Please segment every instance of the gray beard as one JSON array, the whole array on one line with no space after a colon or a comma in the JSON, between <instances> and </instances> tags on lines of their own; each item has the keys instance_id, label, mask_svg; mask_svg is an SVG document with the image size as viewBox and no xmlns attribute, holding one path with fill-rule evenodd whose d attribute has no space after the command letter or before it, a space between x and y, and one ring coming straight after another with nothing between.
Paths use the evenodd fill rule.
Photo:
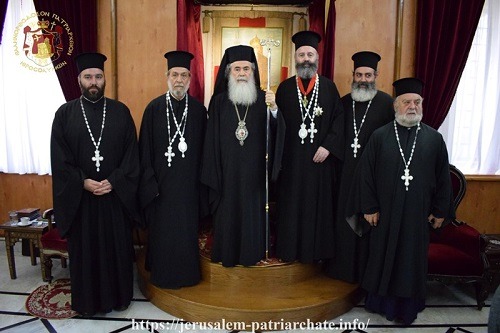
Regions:
<instances>
[{"instance_id":1,"label":"gray beard","mask_svg":"<svg viewBox=\"0 0 500 333\"><path fill-rule=\"evenodd\" d=\"M167 82L168 87L171 95L178 100L182 100L187 92L187 91L186 87L180 90L175 90L170 82Z\"/></svg>"},{"instance_id":2,"label":"gray beard","mask_svg":"<svg viewBox=\"0 0 500 333\"><path fill-rule=\"evenodd\" d=\"M406 114L402 115L396 112L395 116L397 123L398 123L402 126L407 127L412 127L420 123L423 117L423 114L417 115L410 117Z\"/></svg>"},{"instance_id":3,"label":"gray beard","mask_svg":"<svg viewBox=\"0 0 500 333\"><path fill-rule=\"evenodd\" d=\"M247 82L239 81L239 82L230 74L228 82L228 91L229 99L235 104L246 105L250 105L255 103L257 99L257 88L255 84L255 80L252 75Z\"/></svg>"},{"instance_id":4,"label":"gray beard","mask_svg":"<svg viewBox=\"0 0 500 333\"><path fill-rule=\"evenodd\" d=\"M354 101L359 102L365 102L373 99L377 93L375 82L370 83L368 84L368 88L361 88L359 84L354 82L351 85L351 96Z\"/></svg>"},{"instance_id":5,"label":"gray beard","mask_svg":"<svg viewBox=\"0 0 500 333\"><path fill-rule=\"evenodd\" d=\"M297 63L296 66L297 76L298 76L303 79L311 79L314 75L315 77L318 67L318 62L312 63L307 62L308 66L304 63Z\"/></svg>"}]
</instances>

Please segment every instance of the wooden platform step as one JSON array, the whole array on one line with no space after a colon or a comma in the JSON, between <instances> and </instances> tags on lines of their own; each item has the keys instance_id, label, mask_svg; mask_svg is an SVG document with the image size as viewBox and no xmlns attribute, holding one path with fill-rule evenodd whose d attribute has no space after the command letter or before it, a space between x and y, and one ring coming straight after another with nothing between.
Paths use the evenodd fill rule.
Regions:
<instances>
[{"instance_id":1,"label":"wooden platform step","mask_svg":"<svg viewBox=\"0 0 500 333\"><path fill-rule=\"evenodd\" d=\"M137 262L140 290L152 303L169 314L190 322L242 322L250 326L257 322L282 322L296 323L309 321L316 322L332 319L349 311L360 299L359 286L328 278L322 274L316 265L306 265L297 263L267 267L241 267L225 268L202 257L201 262L203 279L198 285L174 290L159 288L149 283L149 274L144 268L144 253L139 253Z\"/></svg>"}]
</instances>

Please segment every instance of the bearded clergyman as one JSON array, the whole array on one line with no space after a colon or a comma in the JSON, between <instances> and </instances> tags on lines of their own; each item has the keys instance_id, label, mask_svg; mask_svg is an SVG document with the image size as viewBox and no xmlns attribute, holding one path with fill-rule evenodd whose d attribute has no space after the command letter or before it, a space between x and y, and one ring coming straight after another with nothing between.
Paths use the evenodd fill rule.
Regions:
<instances>
[{"instance_id":1,"label":"bearded clergyman","mask_svg":"<svg viewBox=\"0 0 500 333\"><path fill-rule=\"evenodd\" d=\"M260 90L260 80L257 62L253 48L242 45L227 48L221 62L208 112L209 116L204 146L204 154L201 181L209 187L209 205L213 220L213 241L210 258L214 262L221 262L223 266L230 267L237 265L250 266L258 264L265 257L267 245L266 230L266 165L269 180L275 179L279 168L280 143L272 139L274 132L280 133L280 128L285 128L281 116L277 109L274 93L270 90L265 92ZM269 153L269 163L266 163L266 153ZM274 131L268 131L268 124Z\"/></svg>"},{"instance_id":2,"label":"bearded clergyman","mask_svg":"<svg viewBox=\"0 0 500 333\"><path fill-rule=\"evenodd\" d=\"M338 91L333 81L317 73L319 60L318 47L321 38L317 33L310 31L300 31L291 38L295 45L295 58L296 76L290 77L279 85L276 95L277 104L285 119L286 129L281 171L278 181L278 197L277 204L278 218L276 240L277 257L286 262L300 261L306 264L333 257L334 199L334 172L344 155L344 131L343 110Z\"/></svg>"},{"instance_id":3,"label":"bearded clergyman","mask_svg":"<svg viewBox=\"0 0 500 333\"><path fill-rule=\"evenodd\" d=\"M340 178L339 193L336 199L337 203L335 226L335 252L334 259L327 262L326 267L326 273L332 277L352 283L357 283L364 270L367 257L367 237L355 234L346 221L345 207L355 169L368 140L374 130L394 120L393 99L389 94L377 89L376 80L379 74L378 63L381 58L378 54L370 51L356 52L352 57L354 64L351 92L341 98L344 110L344 130L346 141L343 161L340 172Z\"/></svg>"},{"instance_id":4,"label":"bearded clergyman","mask_svg":"<svg viewBox=\"0 0 500 333\"><path fill-rule=\"evenodd\" d=\"M207 119L206 108L188 93L191 81L190 65L193 58L191 53L183 51L169 51L164 56L168 62L168 69L166 75L168 91L152 100L145 109L142 120L139 141L141 168L141 179L139 189L139 199L146 227L148 231L147 253L145 267L150 273L150 282L158 287L173 289L197 284L201 278L199 259L198 234L198 226L200 219L201 184L199 180L204 136Z\"/></svg>"},{"instance_id":5,"label":"bearded clergyman","mask_svg":"<svg viewBox=\"0 0 500 333\"><path fill-rule=\"evenodd\" d=\"M364 273L360 279L360 285L367 292L365 307L368 311L383 314L388 320L401 322L405 325L411 324L425 307L428 247L430 230L440 228L445 220L454 218L454 213L448 157L446 146L441 134L429 126L421 122L423 114L422 81L415 78L404 78L394 82L396 97L394 102L395 120L381 127L373 132L366 146L356 170L350 197L348 201L346 212L352 227L359 232L366 233L369 238L369 255Z\"/></svg>"}]
</instances>

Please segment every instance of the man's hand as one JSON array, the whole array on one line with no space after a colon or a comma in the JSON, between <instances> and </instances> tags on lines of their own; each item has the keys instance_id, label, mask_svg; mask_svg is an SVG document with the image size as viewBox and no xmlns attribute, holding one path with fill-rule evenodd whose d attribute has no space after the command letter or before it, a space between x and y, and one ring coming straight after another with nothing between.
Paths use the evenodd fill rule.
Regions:
<instances>
[{"instance_id":1,"label":"man's hand","mask_svg":"<svg viewBox=\"0 0 500 333\"><path fill-rule=\"evenodd\" d=\"M428 220L431 225L434 229L440 228L443 222L444 222L444 218L437 218L431 214L430 214L428 218Z\"/></svg>"},{"instance_id":2,"label":"man's hand","mask_svg":"<svg viewBox=\"0 0 500 333\"><path fill-rule=\"evenodd\" d=\"M94 194L95 195L103 195L108 193L112 191L112 186L107 179L100 182L90 179L85 179L84 182L84 189Z\"/></svg>"},{"instance_id":3,"label":"man's hand","mask_svg":"<svg viewBox=\"0 0 500 333\"><path fill-rule=\"evenodd\" d=\"M275 110L278 108L276 103L275 100L275 95L273 91L271 90L267 90L265 94L265 98L266 104L271 108L269 109Z\"/></svg>"},{"instance_id":4,"label":"man's hand","mask_svg":"<svg viewBox=\"0 0 500 333\"><path fill-rule=\"evenodd\" d=\"M326 149L324 147L320 146L317 150L317 151L313 157L313 162L317 163L321 163L325 161L325 159L329 156L330 152Z\"/></svg>"},{"instance_id":5,"label":"man's hand","mask_svg":"<svg viewBox=\"0 0 500 333\"><path fill-rule=\"evenodd\" d=\"M372 226L377 226L379 219L379 212L377 212L373 214L364 214L364 217L368 223Z\"/></svg>"}]
</instances>

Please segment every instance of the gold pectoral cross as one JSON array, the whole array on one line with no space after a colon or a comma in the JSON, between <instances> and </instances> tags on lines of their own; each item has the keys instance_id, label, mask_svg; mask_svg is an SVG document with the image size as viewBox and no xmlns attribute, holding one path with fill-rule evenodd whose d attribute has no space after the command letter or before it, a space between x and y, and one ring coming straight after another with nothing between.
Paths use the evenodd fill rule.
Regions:
<instances>
[{"instance_id":1,"label":"gold pectoral cross","mask_svg":"<svg viewBox=\"0 0 500 333\"><path fill-rule=\"evenodd\" d=\"M307 97L308 96L304 95L302 101L304 107L307 107L308 103Z\"/></svg>"}]
</instances>

